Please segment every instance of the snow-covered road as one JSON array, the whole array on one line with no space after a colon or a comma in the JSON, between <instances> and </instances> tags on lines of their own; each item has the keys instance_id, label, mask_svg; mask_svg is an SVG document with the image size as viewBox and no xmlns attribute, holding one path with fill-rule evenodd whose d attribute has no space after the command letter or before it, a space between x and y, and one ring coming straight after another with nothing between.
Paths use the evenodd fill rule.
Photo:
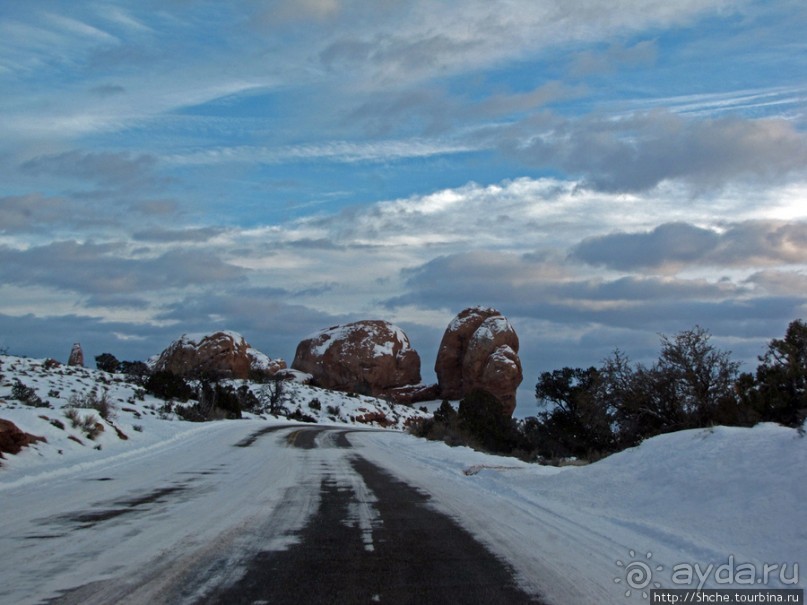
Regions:
<instances>
[{"instance_id":1,"label":"snow-covered road","mask_svg":"<svg viewBox=\"0 0 807 605\"><path fill-rule=\"evenodd\" d=\"M329 597L343 603L408 602L413 592L427 598L421 602L442 602L463 594L463 602L526 603L534 601L513 584L511 571L456 524L424 505L429 497L393 479L364 458L374 450L368 445L359 456L348 441L361 430L245 422L212 423L181 438L98 465L62 469L58 475L0 490L4 505L0 514L0 603L124 603L208 603L259 602L269 595L272 602L323 602Z\"/></svg>"},{"instance_id":2,"label":"snow-covered road","mask_svg":"<svg viewBox=\"0 0 807 605\"><path fill-rule=\"evenodd\" d=\"M134 602L178 602L205 587L184 582L191 576L225 578L239 562L222 560L219 553L230 552L235 541L247 557L253 533L272 534L279 548L291 533L300 528L317 504L317 492L299 489L304 473L297 450L281 447L235 447L257 431L268 427L263 422L210 423L186 436L98 465L80 465L48 478L0 491L3 506L0 510L0 603L38 603L65 590L86 587L74 596L76 602L112 603L127 598ZM296 509L276 510L287 490L300 490ZM188 594L172 594L179 587ZM278 433L263 438L284 438Z\"/></svg>"},{"instance_id":3,"label":"snow-covered road","mask_svg":"<svg viewBox=\"0 0 807 605\"><path fill-rule=\"evenodd\" d=\"M766 588L801 588L807 563L807 480L807 439L795 430L768 424L749 429L720 427L663 435L589 466L554 468L425 441L396 431L365 430L345 425L322 431L323 426L248 420L188 425L168 439L89 462L43 467L43 471L11 474L0 485L0 604L25 605L55 598L61 603L184 603L233 602L227 590L251 575L261 560L271 569L284 569L284 558L267 560L266 553L288 553L301 546L310 523L347 527L358 552L382 552L392 540L391 497L380 493L383 483L407 484L398 493L419 505L417 493L425 496L423 506L455 521L511 570L520 588L554 605L644 602L650 588L747 587L748 576L720 577L717 569L776 570L750 579ZM647 583L629 585L628 566L643 564L648 571ZM672 571L696 567L709 573L686 584ZM383 586L369 596L393 603ZM309 561L317 551L303 551L298 561ZM333 517L322 516L323 509L345 511ZM420 558L427 561L435 555L425 551ZM423 572L425 582L438 575Z\"/></svg>"}]
</instances>

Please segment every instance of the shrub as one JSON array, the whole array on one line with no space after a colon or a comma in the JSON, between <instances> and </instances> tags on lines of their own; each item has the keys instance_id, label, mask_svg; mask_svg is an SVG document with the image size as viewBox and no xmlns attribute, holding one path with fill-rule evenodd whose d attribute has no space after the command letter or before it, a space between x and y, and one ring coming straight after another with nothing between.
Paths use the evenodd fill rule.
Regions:
<instances>
[{"instance_id":1,"label":"shrub","mask_svg":"<svg viewBox=\"0 0 807 605\"><path fill-rule=\"evenodd\" d=\"M301 408L298 408L293 412L287 415L288 419L293 420L310 423L315 423L318 421L313 417L302 412Z\"/></svg>"},{"instance_id":2,"label":"shrub","mask_svg":"<svg viewBox=\"0 0 807 605\"><path fill-rule=\"evenodd\" d=\"M95 409L104 420L112 420L115 416L115 406L110 400L106 390L99 396L96 388L94 388L82 395L74 394L69 398L68 406L74 408Z\"/></svg>"},{"instance_id":3,"label":"shrub","mask_svg":"<svg viewBox=\"0 0 807 605\"><path fill-rule=\"evenodd\" d=\"M149 392L155 396L164 399L176 399L183 402L193 398L194 394L193 390L187 382L181 377L169 371L159 371L150 375L143 387Z\"/></svg>"},{"instance_id":4,"label":"shrub","mask_svg":"<svg viewBox=\"0 0 807 605\"><path fill-rule=\"evenodd\" d=\"M64 423L57 419L50 419L50 424L57 428L62 429L60 430L65 430L65 426Z\"/></svg>"},{"instance_id":5,"label":"shrub","mask_svg":"<svg viewBox=\"0 0 807 605\"><path fill-rule=\"evenodd\" d=\"M46 370L51 370L56 368L61 367L62 364L56 360L51 358L47 358L43 363L43 368Z\"/></svg>"},{"instance_id":6,"label":"shrub","mask_svg":"<svg viewBox=\"0 0 807 605\"><path fill-rule=\"evenodd\" d=\"M492 394L478 389L470 394L460 402L459 409L455 410L448 401L444 401L431 418L411 420L405 424L411 434L433 440L440 440L451 446L466 445L486 451L501 453L510 453L519 444L519 436L516 424L502 412L502 405Z\"/></svg>"},{"instance_id":7,"label":"shrub","mask_svg":"<svg viewBox=\"0 0 807 605\"><path fill-rule=\"evenodd\" d=\"M151 373L149 367L144 362L138 361L122 361L119 365L118 372L127 375L128 381L143 386Z\"/></svg>"},{"instance_id":8,"label":"shrub","mask_svg":"<svg viewBox=\"0 0 807 605\"><path fill-rule=\"evenodd\" d=\"M253 393L248 384L244 383L236 391L236 395L238 399L241 410L250 411L260 411L260 401L257 396Z\"/></svg>"},{"instance_id":9,"label":"shrub","mask_svg":"<svg viewBox=\"0 0 807 605\"><path fill-rule=\"evenodd\" d=\"M43 407L50 407L49 403L43 401L40 397L36 395L36 391L31 387L27 386L18 379L16 379L12 387L11 396L14 399L18 400L22 403L29 406L38 408Z\"/></svg>"},{"instance_id":10,"label":"shrub","mask_svg":"<svg viewBox=\"0 0 807 605\"><path fill-rule=\"evenodd\" d=\"M199 403L186 406L176 406L175 411L176 415L183 420L191 422L204 422L209 420L200 410Z\"/></svg>"},{"instance_id":11,"label":"shrub","mask_svg":"<svg viewBox=\"0 0 807 605\"><path fill-rule=\"evenodd\" d=\"M518 442L517 433L512 419L503 413L501 404L498 399L486 391L477 389L460 401L459 408L456 413L458 424L461 430L466 433L482 448L492 452L505 453L512 451Z\"/></svg>"},{"instance_id":12,"label":"shrub","mask_svg":"<svg viewBox=\"0 0 807 605\"><path fill-rule=\"evenodd\" d=\"M284 403L285 383L282 379L272 376L269 381L262 386L259 392L258 398L260 402L260 408L275 416L283 415L287 413Z\"/></svg>"},{"instance_id":13,"label":"shrub","mask_svg":"<svg viewBox=\"0 0 807 605\"><path fill-rule=\"evenodd\" d=\"M109 353L103 353L95 357L96 365L97 369L103 371L110 373L118 373L121 364L115 356Z\"/></svg>"},{"instance_id":14,"label":"shrub","mask_svg":"<svg viewBox=\"0 0 807 605\"><path fill-rule=\"evenodd\" d=\"M75 408L67 408L64 413L65 417L70 421L72 427L83 431L89 439L94 440L103 430L103 425L98 424L93 415L86 415L82 417Z\"/></svg>"},{"instance_id":15,"label":"shrub","mask_svg":"<svg viewBox=\"0 0 807 605\"><path fill-rule=\"evenodd\" d=\"M322 407L321 403L316 397L309 402L309 407L310 409L319 411Z\"/></svg>"},{"instance_id":16,"label":"shrub","mask_svg":"<svg viewBox=\"0 0 807 605\"><path fill-rule=\"evenodd\" d=\"M241 418L241 405L238 395L231 386L216 383L213 385L207 382L202 382L198 390L199 412L207 419L218 419L222 418L233 419Z\"/></svg>"},{"instance_id":17,"label":"shrub","mask_svg":"<svg viewBox=\"0 0 807 605\"><path fill-rule=\"evenodd\" d=\"M81 418L79 412L74 408L68 408L64 410L64 416L70 421L72 428L78 428L81 423Z\"/></svg>"}]
</instances>

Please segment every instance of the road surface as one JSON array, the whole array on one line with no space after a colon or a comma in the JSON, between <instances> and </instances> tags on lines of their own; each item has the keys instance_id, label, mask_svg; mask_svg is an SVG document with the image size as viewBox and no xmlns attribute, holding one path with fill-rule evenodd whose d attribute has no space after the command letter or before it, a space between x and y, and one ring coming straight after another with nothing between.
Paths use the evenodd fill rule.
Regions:
<instances>
[{"instance_id":1,"label":"road surface","mask_svg":"<svg viewBox=\"0 0 807 605\"><path fill-rule=\"evenodd\" d=\"M540 603L517 586L508 565L494 556L455 521L431 508L429 495L401 481L373 463L362 449L351 447L351 429L290 426L263 426L249 422L219 423L184 439L100 465L74 469L52 478L0 492L0 604L53 603L57 604L158 603L175 604L258 603Z\"/></svg>"}]
</instances>

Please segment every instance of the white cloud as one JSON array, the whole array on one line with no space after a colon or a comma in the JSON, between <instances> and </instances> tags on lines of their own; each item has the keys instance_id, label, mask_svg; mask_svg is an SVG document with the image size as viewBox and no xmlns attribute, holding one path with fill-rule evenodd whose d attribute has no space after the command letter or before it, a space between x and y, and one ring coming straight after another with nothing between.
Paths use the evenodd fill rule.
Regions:
<instances>
[{"instance_id":1,"label":"white cloud","mask_svg":"<svg viewBox=\"0 0 807 605\"><path fill-rule=\"evenodd\" d=\"M236 163L280 163L303 160L320 160L346 163L390 161L405 158L431 157L437 155L463 153L477 150L469 144L437 140L412 139L406 140L371 141L354 142L350 141L334 141L311 144L273 147L255 147L251 146L208 148L200 151L172 154L164 158L168 162L179 166Z\"/></svg>"}]
</instances>

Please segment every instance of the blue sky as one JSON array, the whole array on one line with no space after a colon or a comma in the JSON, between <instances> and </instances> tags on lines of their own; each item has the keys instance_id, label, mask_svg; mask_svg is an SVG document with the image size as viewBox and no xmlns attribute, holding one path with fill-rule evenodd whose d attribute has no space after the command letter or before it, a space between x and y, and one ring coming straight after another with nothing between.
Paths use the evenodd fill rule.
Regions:
<instances>
[{"instance_id":1,"label":"blue sky","mask_svg":"<svg viewBox=\"0 0 807 605\"><path fill-rule=\"evenodd\" d=\"M462 307L494 305L511 320L521 338L527 400L540 372L564 365L596 364L617 346L638 361L656 354L659 336L701 324L751 369L756 355L794 319L807 316L807 42L807 9L802 1L646 0L555 0L419 1L268 0L36 1L0 5L0 345L19 355L66 357L73 341L82 341L88 356L108 351L125 360L150 357L185 331L237 330L266 354L291 360L297 342L312 332L343 321L383 318L403 326L422 358L427 381L442 331Z\"/></svg>"}]
</instances>

